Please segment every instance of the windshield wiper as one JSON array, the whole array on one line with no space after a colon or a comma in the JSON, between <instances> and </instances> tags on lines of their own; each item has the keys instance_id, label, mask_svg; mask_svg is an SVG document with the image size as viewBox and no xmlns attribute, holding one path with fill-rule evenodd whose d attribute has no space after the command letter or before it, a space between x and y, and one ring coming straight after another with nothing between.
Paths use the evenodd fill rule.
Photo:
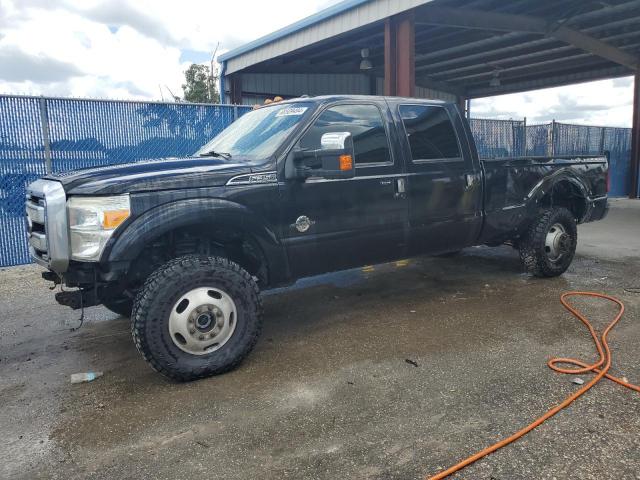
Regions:
<instances>
[{"instance_id":1,"label":"windshield wiper","mask_svg":"<svg viewBox=\"0 0 640 480\"><path fill-rule=\"evenodd\" d=\"M211 150L211 151L200 153L199 156L204 156L221 157L227 159L229 159L233 156L229 153L225 152L218 152Z\"/></svg>"}]
</instances>

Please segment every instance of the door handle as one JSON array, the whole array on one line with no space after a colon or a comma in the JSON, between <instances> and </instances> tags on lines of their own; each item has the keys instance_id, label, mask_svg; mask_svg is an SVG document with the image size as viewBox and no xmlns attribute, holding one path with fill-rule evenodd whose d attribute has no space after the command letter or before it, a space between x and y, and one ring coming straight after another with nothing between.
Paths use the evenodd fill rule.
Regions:
<instances>
[{"instance_id":1,"label":"door handle","mask_svg":"<svg viewBox=\"0 0 640 480\"><path fill-rule=\"evenodd\" d=\"M466 174L465 177L465 183L467 188L474 186L478 177L476 174Z\"/></svg>"},{"instance_id":2,"label":"door handle","mask_svg":"<svg viewBox=\"0 0 640 480\"><path fill-rule=\"evenodd\" d=\"M398 178L396 181L396 192L394 196L397 199L404 199L406 196L406 191L405 178Z\"/></svg>"}]
</instances>

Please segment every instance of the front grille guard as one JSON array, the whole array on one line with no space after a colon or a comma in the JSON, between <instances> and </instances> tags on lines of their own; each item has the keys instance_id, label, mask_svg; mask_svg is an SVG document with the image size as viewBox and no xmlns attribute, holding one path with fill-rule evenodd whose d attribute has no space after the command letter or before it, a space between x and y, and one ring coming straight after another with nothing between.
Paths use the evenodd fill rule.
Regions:
<instances>
[{"instance_id":1,"label":"front grille guard","mask_svg":"<svg viewBox=\"0 0 640 480\"><path fill-rule=\"evenodd\" d=\"M34 182L27 187L27 217L30 255L35 262L58 273L63 273L68 269L70 255L68 233L68 224L66 208L66 195L61 184L54 181L41 179ZM44 215L43 232L36 231L34 227L41 221L40 212L36 207L40 206L40 198L44 209Z\"/></svg>"}]
</instances>

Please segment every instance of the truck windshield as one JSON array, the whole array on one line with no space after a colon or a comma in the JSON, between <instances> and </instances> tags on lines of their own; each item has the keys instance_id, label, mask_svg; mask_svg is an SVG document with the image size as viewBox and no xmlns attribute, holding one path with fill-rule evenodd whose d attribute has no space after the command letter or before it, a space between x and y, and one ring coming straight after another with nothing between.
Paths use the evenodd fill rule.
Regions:
<instances>
[{"instance_id":1,"label":"truck windshield","mask_svg":"<svg viewBox=\"0 0 640 480\"><path fill-rule=\"evenodd\" d=\"M207 156L205 155L219 156L241 161L254 161L268 158L274 154L276 150L295 127L311 110L311 102L297 102L271 105L246 113L213 139L198 150L195 155Z\"/></svg>"}]
</instances>

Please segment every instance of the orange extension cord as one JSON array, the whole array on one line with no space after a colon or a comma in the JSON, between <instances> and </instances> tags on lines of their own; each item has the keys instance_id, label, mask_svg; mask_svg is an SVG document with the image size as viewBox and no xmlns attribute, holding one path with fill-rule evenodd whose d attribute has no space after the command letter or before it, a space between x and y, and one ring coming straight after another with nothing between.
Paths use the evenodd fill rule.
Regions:
<instances>
[{"instance_id":1,"label":"orange extension cord","mask_svg":"<svg viewBox=\"0 0 640 480\"><path fill-rule=\"evenodd\" d=\"M563 306L582 322L586 325L593 339L600 358L596 363L589 365L579 360L568 358L556 358L549 360L548 365L554 371L566 374L578 374L592 372L597 374L594 378L568 397L561 403L555 406L533 422L512 435L469 457L448 469L425 479L430 480L443 479L503 447L515 441L531 431L566 407L589 390L604 377L630 389L640 392L640 386L628 383L617 377L607 374L612 364L611 352L607 340L607 336L623 315L625 308L623 303L618 299L608 295L591 292L576 292L565 292L560 299ZM596 297L607 300L617 305L619 309L617 314L605 329L600 338L586 317L570 304L567 299L576 296ZM581 368L561 368L557 364L565 364L574 365Z\"/></svg>"}]
</instances>

